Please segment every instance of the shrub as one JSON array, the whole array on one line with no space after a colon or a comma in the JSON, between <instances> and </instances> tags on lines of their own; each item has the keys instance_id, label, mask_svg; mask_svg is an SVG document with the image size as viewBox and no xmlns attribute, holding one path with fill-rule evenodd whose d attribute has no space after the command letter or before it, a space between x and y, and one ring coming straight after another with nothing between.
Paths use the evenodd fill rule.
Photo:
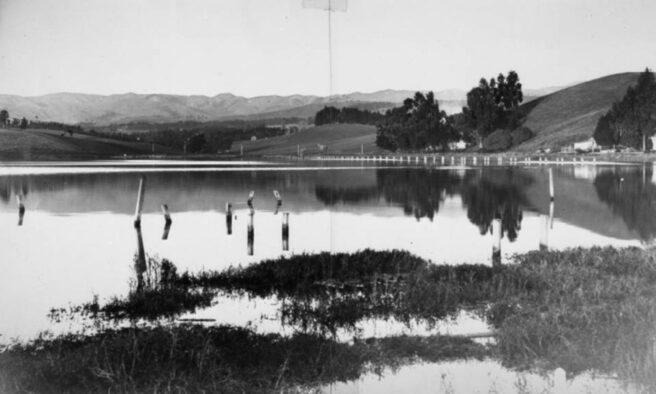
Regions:
<instances>
[{"instance_id":1,"label":"shrub","mask_svg":"<svg viewBox=\"0 0 656 394\"><path fill-rule=\"evenodd\" d=\"M512 140L511 133L506 130L498 129L490 134L483 142L483 149L486 151L503 151L509 149L512 145Z\"/></svg>"},{"instance_id":2,"label":"shrub","mask_svg":"<svg viewBox=\"0 0 656 394\"><path fill-rule=\"evenodd\" d=\"M512 146L516 146L527 140L528 140L534 136L533 132L530 128L522 126L516 129L511 132Z\"/></svg>"}]
</instances>

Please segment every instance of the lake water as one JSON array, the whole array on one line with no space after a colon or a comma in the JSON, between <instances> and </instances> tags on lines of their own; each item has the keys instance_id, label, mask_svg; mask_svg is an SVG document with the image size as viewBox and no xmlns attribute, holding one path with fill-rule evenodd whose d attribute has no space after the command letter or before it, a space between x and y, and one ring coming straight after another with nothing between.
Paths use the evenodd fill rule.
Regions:
<instances>
[{"instance_id":1,"label":"lake water","mask_svg":"<svg viewBox=\"0 0 656 394\"><path fill-rule=\"evenodd\" d=\"M492 266L494 246L499 243L502 263L507 263L512 255L542 248L558 249L594 245L641 246L651 244L656 236L656 183L652 166L566 165L515 167L434 167L391 165L373 166L326 163L299 166L281 163L231 162L96 162L6 165L0 169L0 260L2 264L0 308L0 343L8 343L12 338L33 339L40 331L64 332L77 329L79 322L54 323L48 316L50 309L89 302L95 296L102 300L128 293L135 280L134 257L141 244L147 256L169 259L182 271L219 270L232 266L251 264L265 259L304 253L402 249L439 264L483 263ZM397 392L400 386L415 392L427 392L436 385L462 392L496 387L500 393L520 386L547 387L551 377L505 369L498 362L492 361L433 363L407 367L383 375L364 375L356 380L318 388L326 392ZM257 331L290 334L300 329L280 319L280 299L219 295L211 307L178 317L184 319L206 319L222 324L252 327ZM357 329L342 329L335 335L343 342L356 335L367 338L395 335L473 334L487 331L487 323L463 311L457 318L434 325L406 324L390 319L369 319L358 322ZM621 388L616 380L583 375L568 383L573 387L612 392ZM133 226L140 177L145 179L143 216L140 233ZM166 237L161 205L167 204L173 221ZM283 237L283 222L288 213L288 238ZM254 191L252 216L246 199ZM498 222L502 234L499 242L493 230ZM24 215L19 215L18 196L25 206ZM549 176L553 179L554 200L550 198ZM281 206L274 197L274 189L281 194ZM226 203L232 206L231 214L226 213ZM462 380L473 373L478 378Z\"/></svg>"}]
</instances>

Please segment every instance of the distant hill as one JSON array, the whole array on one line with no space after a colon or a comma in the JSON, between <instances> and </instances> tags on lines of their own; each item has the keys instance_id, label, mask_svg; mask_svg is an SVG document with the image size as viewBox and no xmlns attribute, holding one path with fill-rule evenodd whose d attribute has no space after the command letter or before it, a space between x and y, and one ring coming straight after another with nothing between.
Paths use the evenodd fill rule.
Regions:
<instances>
[{"instance_id":1,"label":"distant hill","mask_svg":"<svg viewBox=\"0 0 656 394\"><path fill-rule=\"evenodd\" d=\"M636 83L639 73L621 73L607 76L582 83L560 90L534 100L522 106L527 115L524 125L528 127L536 133L535 137L518 146L516 149L520 151L533 151L543 148L557 148L592 137L595 128L598 120L611 106L613 102L617 101L623 97L628 87Z\"/></svg>"},{"instance_id":2,"label":"distant hill","mask_svg":"<svg viewBox=\"0 0 656 394\"><path fill-rule=\"evenodd\" d=\"M340 107L349 106L373 110L384 110L400 104L407 98L414 96L415 90L383 90L378 92L368 93L357 92L326 97L307 95L243 97L225 93L211 97L198 95L188 96L160 94L139 94L131 93L111 95L100 95L69 93L60 93L31 97L25 97L13 95L0 95L0 108L9 110L11 117L25 117L31 120L52 121L75 124L80 123L88 123L96 125L136 122L165 123L184 121L207 121L237 119L260 119L280 117L296 117L307 118L312 116L325 105ZM466 92L462 90L445 90L436 92L436 97L440 103L440 107L449 114L459 112L466 103ZM534 93L527 90L527 101Z\"/></svg>"}]
</instances>

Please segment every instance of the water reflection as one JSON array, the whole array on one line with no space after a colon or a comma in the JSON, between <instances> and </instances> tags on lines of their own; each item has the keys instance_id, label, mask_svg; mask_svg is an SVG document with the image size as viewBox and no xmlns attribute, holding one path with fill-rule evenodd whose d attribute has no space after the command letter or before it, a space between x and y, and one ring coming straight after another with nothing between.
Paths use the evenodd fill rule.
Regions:
<instances>
[{"instance_id":1,"label":"water reflection","mask_svg":"<svg viewBox=\"0 0 656 394\"><path fill-rule=\"evenodd\" d=\"M639 169L625 169L619 168L602 171L594 178L594 185L599 199L610 207L614 215L620 216L630 229L636 232L642 241L651 241L656 235L656 185L652 180L654 175L652 167L643 167Z\"/></svg>"}]
</instances>

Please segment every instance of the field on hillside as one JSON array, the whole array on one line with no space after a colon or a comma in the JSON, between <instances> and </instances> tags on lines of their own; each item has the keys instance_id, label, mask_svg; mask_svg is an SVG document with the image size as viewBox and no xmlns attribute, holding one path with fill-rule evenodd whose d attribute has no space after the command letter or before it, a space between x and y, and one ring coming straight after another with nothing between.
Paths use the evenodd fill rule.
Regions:
<instances>
[{"instance_id":1,"label":"field on hillside","mask_svg":"<svg viewBox=\"0 0 656 394\"><path fill-rule=\"evenodd\" d=\"M623 73L608 76L579 84L556 92L526 104L533 107L528 114L524 125L530 128L537 136L518 146L516 150L526 152L532 152L542 148L551 148L560 147L591 138L599 118L611 107L612 103L621 99L629 86L633 85L637 82L638 73Z\"/></svg>"},{"instance_id":2,"label":"field on hillside","mask_svg":"<svg viewBox=\"0 0 656 394\"><path fill-rule=\"evenodd\" d=\"M83 159L103 158L152 154L152 146L147 143L140 143L126 142L96 137L84 134L75 134L71 136L61 131L55 130L33 129L13 129L0 129L0 160L4 161L23 160ZM156 147L155 154L175 153L168 148Z\"/></svg>"},{"instance_id":3,"label":"field on hillside","mask_svg":"<svg viewBox=\"0 0 656 394\"><path fill-rule=\"evenodd\" d=\"M243 144L244 154L257 155L281 155L296 154L299 146L305 155L321 153L320 145L325 145L327 153L359 153L363 146L365 153L375 153L384 151L375 145L376 133L376 126L355 124L329 124L310 128L290 135L252 141L234 142L232 148L232 152L239 152Z\"/></svg>"}]
</instances>

